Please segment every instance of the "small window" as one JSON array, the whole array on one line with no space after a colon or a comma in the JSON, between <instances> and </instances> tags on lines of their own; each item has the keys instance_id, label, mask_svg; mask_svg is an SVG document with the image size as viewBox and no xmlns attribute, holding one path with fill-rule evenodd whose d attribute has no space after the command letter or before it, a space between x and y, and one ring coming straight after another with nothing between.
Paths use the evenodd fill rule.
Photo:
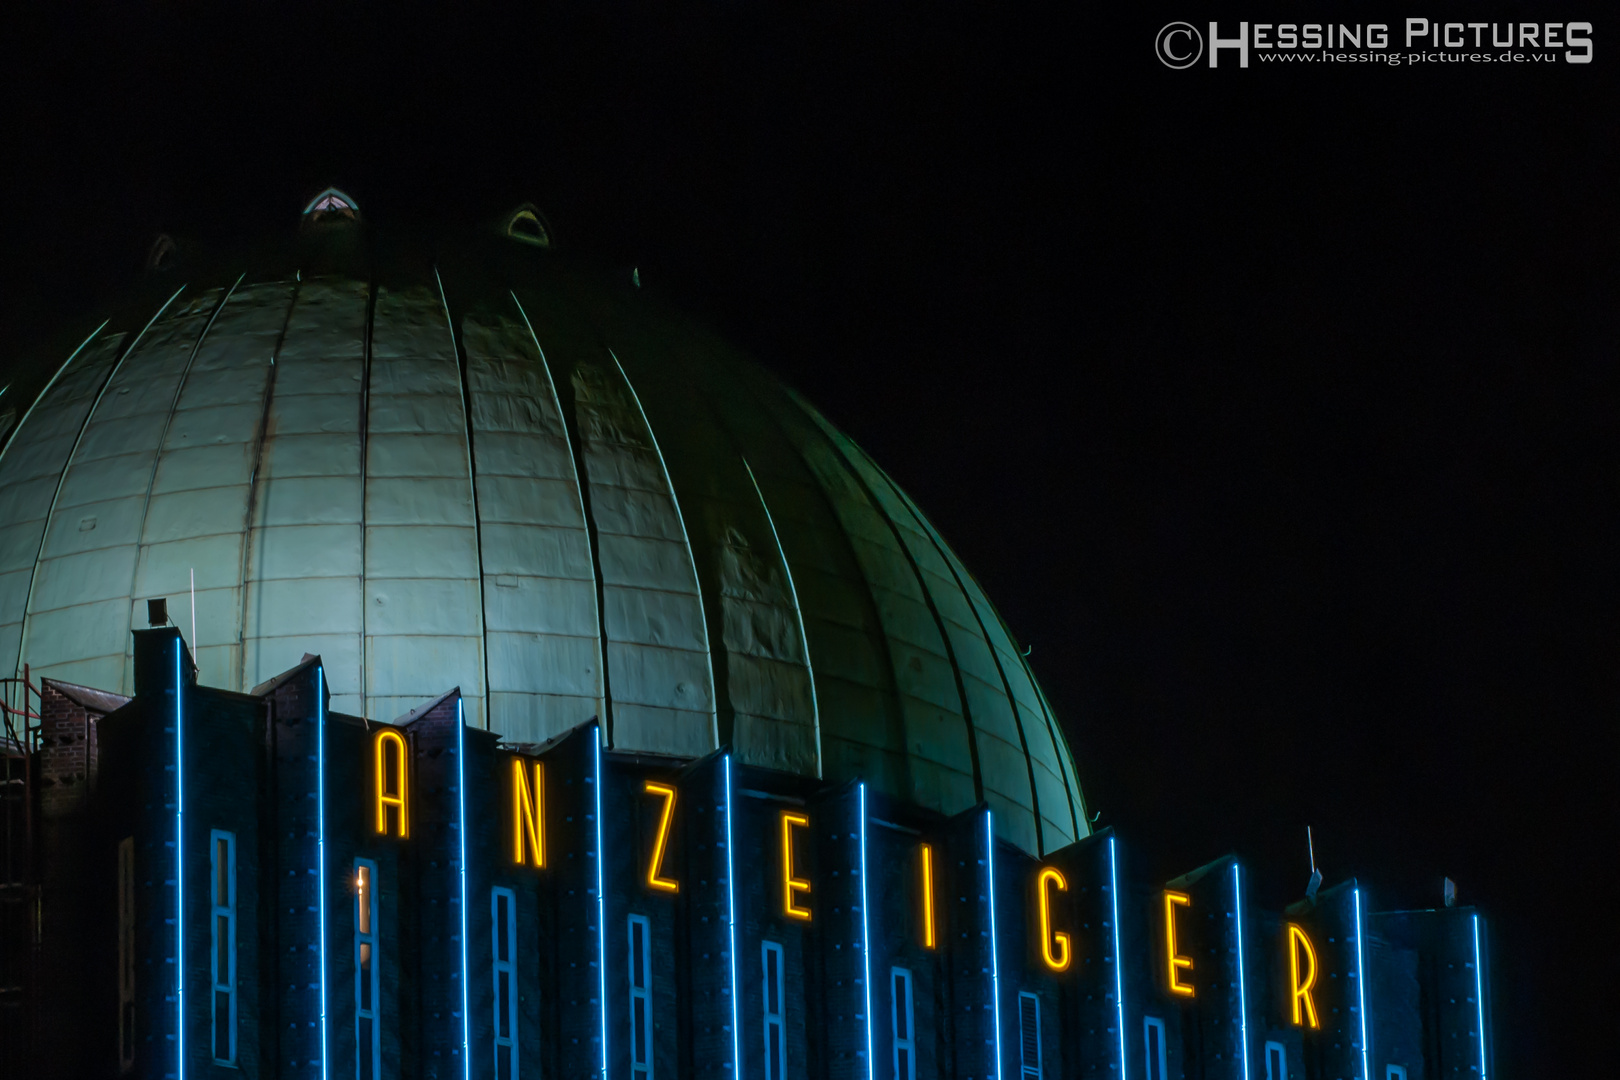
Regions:
<instances>
[{"instance_id":1,"label":"small window","mask_svg":"<svg viewBox=\"0 0 1620 1080\"><path fill-rule=\"evenodd\" d=\"M784 1009L784 976L783 949L780 944L766 941L763 945L765 1080L785 1080L786 1064Z\"/></svg>"},{"instance_id":2,"label":"small window","mask_svg":"<svg viewBox=\"0 0 1620 1080\"><path fill-rule=\"evenodd\" d=\"M117 959L119 1071L126 1072L132 1070L135 1063L135 938L134 839L131 835L120 841L117 850Z\"/></svg>"},{"instance_id":3,"label":"small window","mask_svg":"<svg viewBox=\"0 0 1620 1080\"><path fill-rule=\"evenodd\" d=\"M633 1075L639 1080L651 1080L653 1073L652 1020L649 920L645 916L631 915L629 921L630 1004L632 1028L632 1059Z\"/></svg>"},{"instance_id":4,"label":"small window","mask_svg":"<svg viewBox=\"0 0 1620 1080\"><path fill-rule=\"evenodd\" d=\"M1266 1041L1265 1046L1265 1080L1288 1080L1286 1051L1284 1045L1275 1041Z\"/></svg>"},{"instance_id":5,"label":"small window","mask_svg":"<svg viewBox=\"0 0 1620 1080\"><path fill-rule=\"evenodd\" d=\"M891 970L894 1080L916 1080L913 986L912 973L906 969L896 967Z\"/></svg>"},{"instance_id":6,"label":"small window","mask_svg":"<svg viewBox=\"0 0 1620 1080\"><path fill-rule=\"evenodd\" d=\"M381 1073L381 1036L378 1012L380 985L380 952L378 948L378 905L376 864L370 860L360 859L355 862L355 924L356 1075L359 1080L379 1080Z\"/></svg>"},{"instance_id":7,"label":"small window","mask_svg":"<svg viewBox=\"0 0 1620 1080\"><path fill-rule=\"evenodd\" d=\"M1154 1017L1144 1017L1145 1056L1145 1070L1146 1080L1166 1080L1168 1074L1165 1023L1163 1019Z\"/></svg>"},{"instance_id":8,"label":"small window","mask_svg":"<svg viewBox=\"0 0 1620 1080\"><path fill-rule=\"evenodd\" d=\"M234 833L214 829L211 833L211 920L212 1028L213 1057L216 1063L232 1065L236 1059L237 1000L236 995L236 869Z\"/></svg>"},{"instance_id":9,"label":"small window","mask_svg":"<svg viewBox=\"0 0 1620 1080\"><path fill-rule=\"evenodd\" d=\"M1391 1064L1386 1066L1386 1080L1407 1080L1407 1071L1403 1066Z\"/></svg>"},{"instance_id":10,"label":"small window","mask_svg":"<svg viewBox=\"0 0 1620 1080\"><path fill-rule=\"evenodd\" d=\"M306 206L303 213L305 221L319 223L357 220L359 213L355 200L335 187L329 187L313 198Z\"/></svg>"},{"instance_id":11,"label":"small window","mask_svg":"<svg viewBox=\"0 0 1620 1080\"><path fill-rule=\"evenodd\" d=\"M1019 1000L1021 1080L1041 1080L1040 1000L1034 993L1020 992Z\"/></svg>"},{"instance_id":12,"label":"small window","mask_svg":"<svg viewBox=\"0 0 1620 1080\"><path fill-rule=\"evenodd\" d=\"M551 241L549 230L539 210L531 204L525 203L508 215L503 224L503 232L509 238L541 248L549 248Z\"/></svg>"},{"instance_id":13,"label":"small window","mask_svg":"<svg viewBox=\"0 0 1620 1080\"><path fill-rule=\"evenodd\" d=\"M494 982L494 1025L495 1080L518 1080L517 999L515 956L515 896L511 888L492 888L492 939Z\"/></svg>"}]
</instances>

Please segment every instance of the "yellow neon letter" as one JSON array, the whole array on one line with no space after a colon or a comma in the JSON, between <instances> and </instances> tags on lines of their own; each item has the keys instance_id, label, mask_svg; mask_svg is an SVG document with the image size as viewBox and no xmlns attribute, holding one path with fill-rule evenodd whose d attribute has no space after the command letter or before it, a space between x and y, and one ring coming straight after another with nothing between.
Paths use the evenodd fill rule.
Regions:
<instances>
[{"instance_id":1,"label":"yellow neon letter","mask_svg":"<svg viewBox=\"0 0 1620 1080\"><path fill-rule=\"evenodd\" d=\"M794 877L792 831L794 827L807 827L809 823L808 815L784 810L781 817L782 862L784 881L784 913L790 917L807 920L812 916L808 906L802 907L796 903L796 893L810 893L811 884L808 880Z\"/></svg>"},{"instance_id":2,"label":"yellow neon letter","mask_svg":"<svg viewBox=\"0 0 1620 1080\"><path fill-rule=\"evenodd\" d=\"M1176 934L1174 916L1176 906L1190 906L1191 900L1187 894L1166 890L1164 897L1165 932L1169 989L1173 994L1194 997L1194 987L1180 981L1179 970L1191 971L1193 967L1192 957L1177 955Z\"/></svg>"},{"instance_id":3,"label":"yellow neon letter","mask_svg":"<svg viewBox=\"0 0 1620 1080\"><path fill-rule=\"evenodd\" d=\"M545 866L544 829L544 767L542 762L534 761L532 790L529 784L523 758L515 756L512 760L513 790L513 861L520 866L526 863L526 846L532 849L531 864L536 867Z\"/></svg>"},{"instance_id":4,"label":"yellow neon letter","mask_svg":"<svg viewBox=\"0 0 1620 1080\"><path fill-rule=\"evenodd\" d=\"M1312 943L1301 927L1295 924L1288 924L1292 1004L1292 1023L1297 1026L1308 1026L1314 1029L1319 1028L1318 1018L1311 992L1317 977L1317 961ZM1306 970L1302 980L1300 969L1301 950L1305 958Z\"/></svg>"},{"instance_id":5,"label":"yellow neon letter","mask_svg":"<svg viewBox=\"0 0 1620 1080\"><path fill-rule=\"evenodd\" d=\"M663 799L662 811L654 847L647 874L647 882L650 887L661 891L678 892L678 881L664 877L660 873L673 820L673 815L676 799L676 789L666 784L649 781L644 786L646 793L660 795Z\"/></svg>"},{"instance_id":6,"label":"yellow neon letter","mask_svg":"<svg viewBox=\"0 0 1620 1080\"><path fill-rule=\"evenodd\" d=\"M398 837L408 837L407 792L407 759L405 741L397 730L385 728L379 731L374 743L376 810L376 832L385 835L389 833L389 807L398 809ZM390 755L388 747L392 747L396 784L390 791L387 763Z\"/></svg>"},{"instance_id":7,"label":"yellow neon letter","mask_svg":"<svg viewBox=\"0 0 1620 1080\"><path fill-rule=\"evenodd\" d=\"M923 918L922 922L924 947L932 949L937 947L934 902L934 890L932 848L930 844L924 843L919 845Z\"/></svg>"},{"instance_id":8,"label":"yellow neon letter","mask_svg":"<svg viewBox=\"0 0 1620 1080\"><path fill-rule=\"evenodd\" d=\"M1067 891L1066 880L1060 871L1052 867L1043 867L1037 878L1038 906L1043 960L1052 971L1061 972L1068 969L1071 963L1070 936L1067 932L1052 932L1049 885L1055 885L1058 891Z\"/></svg>"}]
</instances>

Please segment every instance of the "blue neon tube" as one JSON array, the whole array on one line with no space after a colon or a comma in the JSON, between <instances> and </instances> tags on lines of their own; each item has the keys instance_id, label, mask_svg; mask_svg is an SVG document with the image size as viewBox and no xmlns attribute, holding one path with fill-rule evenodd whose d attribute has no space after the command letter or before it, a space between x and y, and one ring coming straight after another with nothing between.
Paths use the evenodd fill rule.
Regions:
<instances>
[{"instance_id":1,"label":"blue neon tube","mask_svg":"<svg viewBox=\"0 0 1620 1080\"><path fill-rule=\"evenodd\" d=\"M325 722L324 689L324 669L319 664L316 669L317 743L317 797L318 809L317 834L319 947L318 952L320 967L319 977L321 1062L321 1076L328 1077L327 980L327 954L326 911L327 902L326 865L324 854L324 797L325 793L324 770L324 726Z\"/></svg>"},{"instance_id":2,"label":"blue neon tube","mask_svg":"<svg viewBox=\"0 0 1620 1080\"><path fill-rule=\"evenodd\" d=\"M1357 966L1358 1000L1360 1016L1360 1025L1362 1073L1364 1080L1372 1080L1369 1065L1369 1050L1367 1029L1366 982L1362 928L1362 921L1359 889L1353 891L1353 900L1356 925L1356 944Z\"/></svg>"},{"instance_id":3,"label":"blue neon tube","mask_svg":"<svg viewBox=\"0 0 1620 1080\"><path fill-rule=\"evenodd\" d=\"M987 842L987 863L988 871L987 894L989 899L990 919L991 963L995 1057L994 1075L998 1080L1002 1074L1002 1040L999 993L999 968L995 902L994 837L991 812L987 808L985 821Z\"/></svg>"},{"instance_id":4,"label":"blue neon tube","mask_svg":"<svg viewBox=\"0 0 1620 1080\"><path fill-rule=\"evenodd\" d=\"M601 1039L601 1075L606 1080L608 1073L608 1010L605 980L606 959L605 950L605 921L604 862L601 789L603 784L601 757L602 734L599 726L593 740L595 777L594 782L596 853L596 892L599 959L598 963Z\"/></svg>"},{"instance_id":5,"label":"blue neon tube","mask_svg":"<svg viewBox=\"0 0 1620 1080\"><path fill-rule=\"evenodd\" d=\"M1122 982L1123 957L1121 952L1118 897L1119 891L1117 864L1116 839L1110 835L1109 844L1114 962L1116 987L1115 991L1118 1028L1120 1080L1126 1080L1127 1071L1126 1052L1125 1021Z\"/></svg>"},{"instance_id":6,"label":"blue neon tube","mask_svg":"<svg viewBox=\"0 0 1620 1080\"><path fill-rule=\"evenodd\" d=\"M733 797L731 756L727 754L723 759L725 783L726 854L727 866L726 882L728 907L729 967L730 985L733 1077L737 1080L741 1079L739 996L736 961L736 910L734 877L732 815Z\"/></svg>"},{"instance_id":7,"label":"blue neon tube","mask_svg":"<svg viewBox=\"0 0 1620 1080\"><path fill-rule=\"evenodd\" d=\"M183 1078L185 1073L185 1021L184 998L185 962L184 939L185 932L184 909L184 789L182 644L177 635L176 642L175 686L176 780L176 872L177 982L176 987L178 1076Z\"/></svg>"},{"instance_id":8,"label":"blue neon tube","mask_svg":"<svg viewBox=\"0 0 1620 1080\"><path fill-rule=\"evenodd\" d=\"M1476 979L1476 1001L1478 1028L1480 1071L1481 1080L1486 1080L1486 1053L1481 956L1479 938L1479 919L1476 913L1472 918L1474 957L1474 964Z\"/></svg>"},{"instance_id":9,"label":"blue neon tube","mask_svg":"<svg viewBox=\"0 0 1620 1080\"><path fill-rule=\"evenodd\" d=\"M467 858L466 851L465 776L463 700L457 696L457 776L459 852L460 928L461 958L462 1036L462 1053L464 1077L470 1080L470 1021L469 1008L467 942L468 935L467 916L468 903L466 875Z\"/></svg>"},{"instance_id":10,"label":"blue neon tube","mask_svg":"<svg viewBox=\"0 0 1620 1080\"><path fill-rule=\"evenodd\" d=\"M1246 1005L1246 980L1244 968L1243 930L1243 919L1241 899L1241 882L1239 866L1234 861L1233 868L1234 892L1236 912L1236 926L1239 984L1241 1059L1244 1080L1249 1079L1249 1050L1247 1032Z\"/></svg>"},{"instance_id":11,"label":"blue neon tube","mask_svg":"<svg viewBox=\"0 0 1620 1080\"><path fill-rule=\"evenodd\" d=\"M870 947L867 878L867 832L866 791L865 784L858 784L860 859L860 887L864 1005L867 1069L868 1080L875 1080L873 1048L871 989Z\"/></svg>"}]
</instances>

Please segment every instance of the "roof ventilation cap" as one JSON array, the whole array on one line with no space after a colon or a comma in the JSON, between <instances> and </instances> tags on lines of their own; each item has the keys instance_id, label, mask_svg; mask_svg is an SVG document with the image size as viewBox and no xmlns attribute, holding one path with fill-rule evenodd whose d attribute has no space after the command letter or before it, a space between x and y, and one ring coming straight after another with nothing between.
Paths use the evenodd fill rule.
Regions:
<instances>
[{"instance_id":1,"label":"roof ventilation cap","mask_svg":"<svg viewBox=\"0 0 1620 1080\"><path fill-rule=\"evenodd\" d=\"M524 203L509 214L502 223L502 232L509 238L538 247L547 248L551 246L550 230L539 210L532 203Z\"/></svg>"}]
</instances>

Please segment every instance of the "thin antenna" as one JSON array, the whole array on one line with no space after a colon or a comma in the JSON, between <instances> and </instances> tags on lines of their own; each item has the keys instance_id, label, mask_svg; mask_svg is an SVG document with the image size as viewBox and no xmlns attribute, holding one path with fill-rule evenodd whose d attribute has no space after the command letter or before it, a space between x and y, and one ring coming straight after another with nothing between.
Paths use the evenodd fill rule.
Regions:
<instances>
[{"instance_id":1,"label":"thin antenna","mask_svg":"<svg viewBox=\"0 0 1620 1080\"><path fill-rule=\"evenodd\" d=\"M1307 900L1314 904L1316 896L1322 882L1322 876L1315 863L1314 856L1314 844L1310 826L1307 826L1307 837L1311 866L1311 875L1307 884L1306 893Z\"/></svg>"},{"instance_id":2,"label":"thin antenna","mask_svg":"<svg viewBox=\"0 0 1620 1080\"><path fill-rule=\"evenodd\" d=\"M193 657L194 676L198 671L196 616L195 587L195 571L193 566L190 570L190 589L192 633L191 646Z\"/></svg>"}]
</instances>

